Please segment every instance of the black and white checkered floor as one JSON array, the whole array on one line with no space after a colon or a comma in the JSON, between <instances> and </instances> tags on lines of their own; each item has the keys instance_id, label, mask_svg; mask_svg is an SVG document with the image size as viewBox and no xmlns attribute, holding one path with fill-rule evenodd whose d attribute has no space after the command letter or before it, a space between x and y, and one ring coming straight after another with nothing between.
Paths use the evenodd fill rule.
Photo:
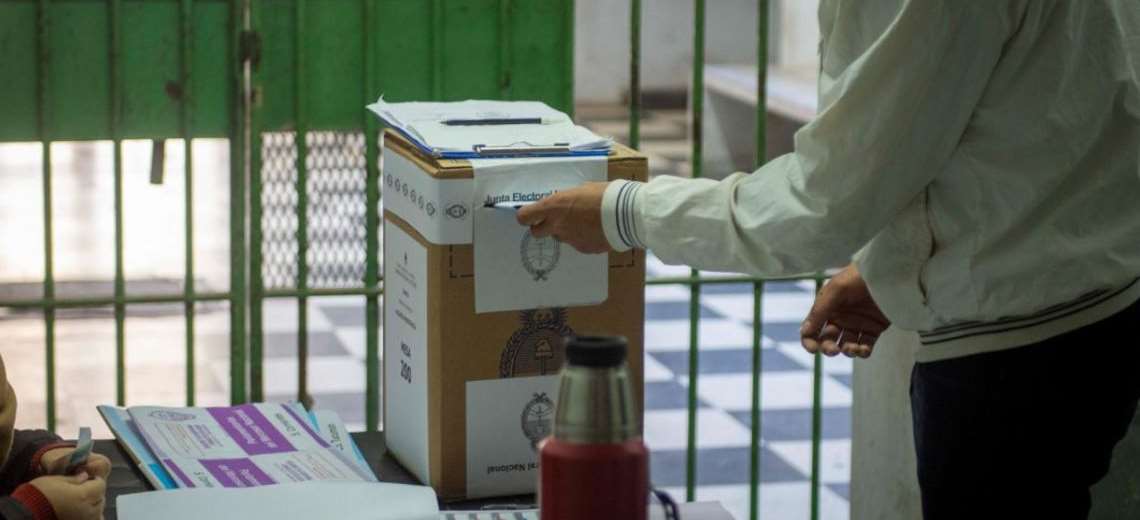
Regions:
<instances>
[{"instance_id":1,"label":"black and white checkered floor","mask_svg":"<svg viewBox=\"0 0 1140 520\"><path fill-rule=\"evenodd\" d=\"M702 293L700 329L697 494L699 499L720 500L739 518L747 518L749 486L752 287L748 284L707 286ZM814 296L811 282L767 283L763 303L761 450L761 514L770 518L807 518L810 496L812 377L812 359L798 344L798 327ZM645 377L646 381L645 438L652 451L652 480L678 497L684 497L687 427L689 291L679 286L654 286L647 288ZM353 430L363 428L364 382L364 316L359 298L320 298L310 303L310 390L317 406L338 411ZM839 358L824 360L822 385L821 502L823 518L846 518L850 452L851 360ZM295 307L291 301L266 301L266 358L264 368L268 400L290 400L296 396ZM687 268L665 265L650 257L649 276L688 274ZM214 369L219 380L227 377L228 362L220 358Z\"/></svg>"},{"instance_id":2,"label":"black and white checkered floor","mask_svg":"<svg viewBox=\"0 0 1140 520\"><path fill-rule=\"evenodd\" d=\"M737 518L748 518L751 397L752 286L746 284L705 286L701 302L697 427L697 499L722 501ZM811 282L766 284L763 306L760 513L765 518L796 519L809 517L811 456L812 357L800 348L797 329L811 305L814 289ZM652 452L652 480L683 499L686 474L689 310L689 290L679 286L653 286L646 288L645 435ZM324 299L310 303L311 392L318 405L338 410L353 426L362 427L364 337L363 314L358 297L339 301ZM851 438L851 359L824 359L822 388L821 494L821 518L847 519ZM657 110L646 114L641 126L641 151L648 156L651 175L689 175L685 112ZM273 399L295 398L294 303L270 301L266 303L267 327L266 393ZM578 118L595 131L623 142L628 125L624 107L579 107ZM650 256L647 276L688 275L688 267L666 266ZM267 319L277 313L282 320ZM275 330L273 323L286 324Z\"/></svg>"},{"instance_id":3,"label":"black and white checkered floor","mask_svg":"<svg viewBox=\"0 0 1140 520\"><path fill-rule=\"evenodd\" d=\"M722 501L739 519L747 518L749 487L752 287L717 284L703 289L700 326L697 499ZM800 349L796 332L813 299L811 283L767 284L763 308L761 468L761 514L764 518L807 519L809 513L811 448L812 358ZM679 286L647 287L645 434L652 453L653 482L684 498L687 418L689 291ZM115 328L107 309L60 314L56 336L58 428L66 433L83 424L96 427L98 436L107 437L94 406L115 401ZM359 297L309 299L310 391L319 407L336 409L355 430L363 427L365 334L362 302ZM128 404L184 405L185 356L181 305L132 307L125 331ZM111 207L110 176L86 174L81 165L110 163L110 147L104 143L92 148L93 159L76 152L70 168L60 167L60 202L89 194L95 202L59 205L67 210L56 218L61 229L60 272L68 279L109 279L109 268L110 251L95 247L112 243L109 210L90 213L88 207ZM847 519L851 424L851 360L825 359L822 384L821 509L823 519ZM44 327L38 313L0 313L1 352L21 401L18 427L42 427L45 423ZM223 304L203 304L196 319L196 396L199 406L229 403L229 318ZM202 185L198 249L203 273L214 273L210 286L225 287L226 245L225 156L206 153L196 162L208 167L195 176ZM296 398L296 302L285 298L265 301L265 387L267 400L291 400ZM40 156L37 146L0 156L5 185L16 194L0 203L0 235L11 244L39 244L38 227L19 224L18 215L38 215L38 209L21 206L25 200L38 200L36 177L19 173L39 169L31 160ZM684 111L654 111L644 114L641 149L648 157L652 175L689 175ZM132 167L127 199L135 202L129 236L170 237L167 227L178 219L180 192L147 185L145 167ZM128 257L128 275L179 278L182 256L177 244L144 249L145 255ZM624 140L626 109L613 105L578 109L578 117L597 132ZM18 252L1 258L5 276L36 280L40 259L15 246L0 251ZM650 258L649 276L687 275L688 268L666 266ZM149 157L149 143L127 146L128 158ZM95 188L81 184L84 178L100 183Z\"/></svg>"}]
</instances>

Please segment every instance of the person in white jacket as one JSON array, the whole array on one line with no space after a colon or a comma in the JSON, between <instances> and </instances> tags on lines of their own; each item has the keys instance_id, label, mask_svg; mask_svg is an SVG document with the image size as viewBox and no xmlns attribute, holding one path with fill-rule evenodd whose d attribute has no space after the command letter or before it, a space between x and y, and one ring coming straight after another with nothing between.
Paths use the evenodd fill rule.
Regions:
<instances>
[{"instance_id":1,"label":"person in white jacket","mask_svg":"<svg viewBox=\"0 0 1140 520\"><path fill-rule=\"evenodd\" d=\"M1113 448L1128 428L1140 396L1140 196L1140 3L1135 0L821 0L820 114L795 135L795 149L750 174L737 173L721 181L660 177L648 182L593 183L557 194L519 211L518 220L540 236L551 235L587 253L646 247L665 262L770 277L807 273L850 264L823 290L801 331L805 348L831 355L869 356L879 333L890 324L921 333L911 385L920 484L925 518L1033 517L1084 518L1090 506L1088 488L1106 473Z\"/></svg>"}]
</instances>

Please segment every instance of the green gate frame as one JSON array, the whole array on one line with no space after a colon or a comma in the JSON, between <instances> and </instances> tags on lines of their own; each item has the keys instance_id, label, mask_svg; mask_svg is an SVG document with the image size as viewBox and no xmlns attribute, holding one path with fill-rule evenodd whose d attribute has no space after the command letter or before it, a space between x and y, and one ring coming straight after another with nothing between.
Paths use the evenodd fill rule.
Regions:
<instances>
[{"instance_id":1,"label":"green gate frame","mask_svg":"<svg viewBox=\"0 0 1140 520\"><path fill-rule=\"evenodd\" d=\"M44 315L48 429L55 428L55 312L59 308L113 306L116 326L116 403L126 405L124 322L128 304L183 303L186 326L186 404L194 405L194 318L198 302L228 301L230 310L231 403L263 400L263 304L269 298L292 298L298 301L298 398L307 402L307 298L348 294L366 298L366 426L371 432L379 425L379 298L384 290L379 272L378 123L361 108L382 92L388 100L522 99L538 99L572 114L574 0L21 0L0 0L0 63L6 64L0 87L0 141L39 141L42 149L44 274L41 298L0 301L0 307L39 309ZM308 145L305 138L296 138L297 247L294 287L266 289L263 270L263 136L269 131L304 136L316 131L363 132L365 147L365 268L361 288L310 288L308 273ZM114 294L110 297L56 298L53 258L51 142L110 138L114 144L115 256ZM122 140L182 138L185 146L185 279L180 294L127 295L123 266L122 199ZM230 291L199 292L194 282L192 139L206 137L228 138L230 151ZM750 518L758 518L762 292L766 279L746 276L707 277L695 270L689 276L646 280L649 285L682 285L691 288L686 499L695 499L700 287L705 284L750 283L753 287L753 335ZM701 176L704 48L706 0L695 0L692 82L692 175ZM630 0L630 145L640 145L642 0ZM765 158L768 0L757 0L758 101L756 115L756 166ZM819 457L821 422L821 356L814 356L811 489L811 519L819 516ZM824 275L801 277L822 286Z\"/></svg>"}]
</instances>

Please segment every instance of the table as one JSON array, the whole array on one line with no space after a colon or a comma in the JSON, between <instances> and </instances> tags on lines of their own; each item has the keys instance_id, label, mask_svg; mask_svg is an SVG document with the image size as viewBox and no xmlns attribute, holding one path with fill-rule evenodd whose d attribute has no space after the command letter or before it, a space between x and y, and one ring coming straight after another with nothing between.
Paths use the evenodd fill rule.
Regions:
<instances>
[{"instance_id":1,"label":"table","mask_svg":"<svg viewBox=\"0 0 1140 520\"><path fill-rule=\"evenodd\" d=\"M115 440L97 440L94 446L94 451L108 457L112 465L112 472L107 484L105 520L117 520L116 499L120 495L142 492L152 489L127 454ZM379 480L386 482L418 484L417 480L388 454L382 432L361 432L352 434L353 438ZM522 495L520 496L482 500L441 503L441 509L450 510L477 510L487 505L498 504L514 506L533 506L535 499L534 495Z\"/></svg>"}]
</instances>

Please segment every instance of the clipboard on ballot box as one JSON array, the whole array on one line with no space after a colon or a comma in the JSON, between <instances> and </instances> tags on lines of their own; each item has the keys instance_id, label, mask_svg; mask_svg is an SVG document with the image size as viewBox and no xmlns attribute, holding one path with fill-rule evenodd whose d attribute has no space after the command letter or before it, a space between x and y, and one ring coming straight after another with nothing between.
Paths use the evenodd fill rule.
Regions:
<instances>
[{"instance_id":1,"label":"clipboard on ballot box","mask_svg":"<svg viewBox=\"0 0 1140 520\"><path fill-rule=\"evenodd\" d=\"M381 98L367 108L379 117L384 124L406 138L423 153L434 158L460 159L523 157L596 156L608 155L612 141L574 123L568 115L538 101L495 101L473 100L457 102L412 102L388 103Z\"/></svg>"}]
</instances>

